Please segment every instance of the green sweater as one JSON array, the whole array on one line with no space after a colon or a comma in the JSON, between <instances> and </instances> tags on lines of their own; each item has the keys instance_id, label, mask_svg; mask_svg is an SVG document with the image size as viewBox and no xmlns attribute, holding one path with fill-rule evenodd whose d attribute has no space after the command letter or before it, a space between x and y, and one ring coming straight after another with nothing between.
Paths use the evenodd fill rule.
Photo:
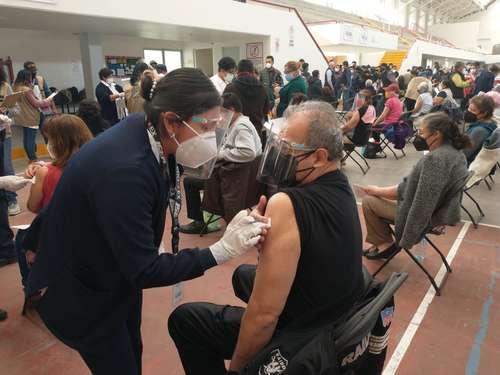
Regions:
<instances>
[{"instance_id":1,"label":"green sweater","mask_svg":"<svg viewBox=\"0 0 500 375\"><path fill-rule=\"evenodd\" d=\"M277 108L277 117L282 117L292 98L293 94L298 93L302 93L307 95L307 89L305 80L302 76L298 76L292 80L287 83L280 91L280 100L279 104Z\"/></svg>"}]
</instances>

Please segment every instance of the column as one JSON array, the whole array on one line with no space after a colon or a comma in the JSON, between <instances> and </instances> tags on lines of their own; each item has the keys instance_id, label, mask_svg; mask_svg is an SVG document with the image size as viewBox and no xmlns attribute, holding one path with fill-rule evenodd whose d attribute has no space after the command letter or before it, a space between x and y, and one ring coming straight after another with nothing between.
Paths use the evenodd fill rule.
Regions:
<instances>
[{"instance_id":1,"label":"column","mask_svg":"<svg viewBox=\"0 0 500 375\"><path fill-rule=\"evenodd\" d=\"M91 99L95 99L95 88L100 81L98 73L100 69L104 67L105 63L103 51L101 34L95 33L89 33L85 32L80 34L80 45L84 78L85 87L87 98Z\"/></svg>"}]
</instances>

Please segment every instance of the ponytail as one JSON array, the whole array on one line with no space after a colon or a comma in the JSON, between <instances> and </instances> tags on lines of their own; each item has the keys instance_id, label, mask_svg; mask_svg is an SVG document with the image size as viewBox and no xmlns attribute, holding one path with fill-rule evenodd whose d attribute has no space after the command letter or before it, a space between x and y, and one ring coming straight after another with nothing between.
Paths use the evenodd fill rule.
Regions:
<instances>
[{"instance_id":1,"label":"ponytail","mask_svg":"<svg viewBox=\"0 0 500 375\"><path fill-rule=\"evenodd\" d=\"M460 150L471 147L472 145L470 138L466 134L462 134L459 129L456 123L453 122L446 113L442 112L436 112L427 115L423 117L421 121L426 124L430 131L434 132L437 131L441 132L444 140L451 143L455 149Z\"/></svg>"}]
</instances>

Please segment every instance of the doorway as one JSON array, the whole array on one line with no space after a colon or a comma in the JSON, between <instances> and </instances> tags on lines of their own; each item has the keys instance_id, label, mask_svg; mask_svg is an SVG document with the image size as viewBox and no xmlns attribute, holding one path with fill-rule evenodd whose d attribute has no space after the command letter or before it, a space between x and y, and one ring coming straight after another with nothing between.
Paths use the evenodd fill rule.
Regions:
<instances>
[{"instance_id":1,"label":"doorway","mask_svg":"<svg viewBox=\"0 0 500 375\"><path fill-rule=\"evenodd\" d=\"M195 49L195 67L203 71L206 75L210 77L214 74L213 69L213 51L210 47L209 49Z\"/></svg>"}]
</instances>

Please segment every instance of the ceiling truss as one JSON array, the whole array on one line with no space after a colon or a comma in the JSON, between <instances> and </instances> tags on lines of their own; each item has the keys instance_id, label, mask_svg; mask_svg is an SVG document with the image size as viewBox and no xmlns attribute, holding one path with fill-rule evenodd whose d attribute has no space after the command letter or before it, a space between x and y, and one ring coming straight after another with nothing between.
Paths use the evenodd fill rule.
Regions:
<instances>
[{"instance_id":1,"label":"ceiling truss","mask_svg":"<svg viewBox=\"0 0 500 375\"><path fill-rule=\"evenodd\" d=\"M485 6L483 2L479 0L401 0L401 3L406 4L409 14L416 14L418 17L423 18L430 16L434 17L434 22L456 22L461 19L470 14L484 10Z\"/></svg>"}]
</instances>

